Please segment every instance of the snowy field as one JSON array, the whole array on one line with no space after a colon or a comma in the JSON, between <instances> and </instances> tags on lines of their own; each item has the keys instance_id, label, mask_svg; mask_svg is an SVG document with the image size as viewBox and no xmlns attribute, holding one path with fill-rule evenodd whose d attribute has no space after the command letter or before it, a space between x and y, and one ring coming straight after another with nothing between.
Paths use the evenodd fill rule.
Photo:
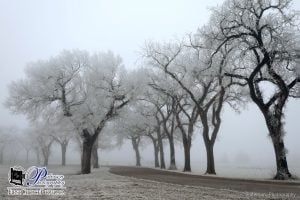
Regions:
<instances>
[{"instance_id":1,"label":"snowy field","mask_svg":"<svg viewBox=\"0 0 300 200\"><path fill-rule=\"evenodd\" d=\"M236 166L229 164L217 164L216 167L217 176L221 177L232 178L247 179L262 180L267 179L271 179L275 176L276 172L275 166L260 166L260 167L252 165L234 165ZM204 174L206 169L204 165L200 165L193 165L192 172L192 174L200 175ZM300 176L300 166L296 165L289 165L289 170L298 180L295 181L299 181ZM184 168L181 165L179 171Z\"/></svg>"},{"instance_id":2,"label":"snowy field","mask_svg":"<svg viewBox=\"0 0 300 200\"><path fill-rule=\"evenodd\" d=\"M7 179L7 175L9 170L9 166L0 166L0 176L1 194L0 199L11 199L15 200L20 199L86 199L162 199L222 199L297 199L293 195L273 194L251 193L217 189L191 186L184 186L143 180L127 177L120 176L109 173L109 168L105 167L92 171L92 173L87 175L76 175L80 166L69 166L65 167L55 166L48 167L49 173L65 175L66 189L66 194L63 196L7 196L7 187L10 186Z\"/></svg>"}]
</instances>

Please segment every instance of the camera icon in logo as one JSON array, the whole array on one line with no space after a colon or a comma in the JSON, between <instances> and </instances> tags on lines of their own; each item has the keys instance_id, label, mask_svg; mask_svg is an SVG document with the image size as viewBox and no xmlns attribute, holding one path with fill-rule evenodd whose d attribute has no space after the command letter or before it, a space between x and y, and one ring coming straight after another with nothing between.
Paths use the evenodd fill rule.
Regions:
<instances>
[{"instance_id":1,"label":"camera icon in logo","mask_svg":"<svg viewBox=\"0 0 300 200\"><path fill-rule=\"evenodd\" d=\"M13 166L15 167L11 167L9 173L8 172L8 177L9 183L13 186L23 186L25 182L24 183L25 177L25 173L24 173L25 171L23 167L19 166Z\"/></svg>"}]
</instances>

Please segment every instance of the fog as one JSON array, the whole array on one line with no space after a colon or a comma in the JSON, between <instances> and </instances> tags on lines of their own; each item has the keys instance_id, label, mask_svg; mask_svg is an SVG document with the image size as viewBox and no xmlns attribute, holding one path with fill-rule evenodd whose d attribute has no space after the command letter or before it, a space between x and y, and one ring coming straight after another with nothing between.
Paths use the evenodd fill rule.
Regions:
<instances>
[{"instance_id":1,"label":"fog","mask_svg":"<svg viewBox=\"0 0 300 200\"><path fill-rule=\"evenodd\" d=\"M45 59L58 54L64 49L83 49L90 52L111 50L122 57L126 68L133 69L140 67L139 61L141 48L147 40L153 40L164 41L175 37L179 38L194 31L208 21L210 13L208 8L219 5L224 1L220 0L201 1L193 0L167 0L163 1L155 0L150 1L130 0L126 1L118 0L105 1L89 0L85 1L73 0L62 1L58 0L47 1L33 0L1 0L0 5L0 59L1 63L0 94L0 126L6 126L17 127L21 130L29 125L24 115L15 115L5 108L3 104L8 95L7 85L13 81L24 77L24 69L27 63L41 59ZM248 103L245 108L241 108L239 113L235 112L227 105L222 114L222 123L215 147L216 170L218 174L218 165L223 165L264 168L266 167L275 168L275 160L273 147L262 115L255 104ZM287 158L292 171L300 176L300 133L299 122L300 104L299 100L290 99L285 109L285 143L288 150ZM113 150L106 150L100 151L100 165L117 164L134 165L135 161L134 152L129 142L125 142L121 147L117 147ZM206 158L205 148L200 131L195 130L194 138L192 142L191 157L192 170L204 173ZM142 165L153 166L153 148L150 142L141 150ZM74 142L67 149L67 164L80 164L80 154ZM50 158L49 164L60 164L60 147L56 145L52 147L53 153ZM178 141L176 151L176 161L179 167L183 167L184 157L182 145ZM169 161L168 144L165 142L166 160L167 166ZM293 8L300 11L300 1L294 1ZM24 152L19 152L18 158L25 156ZM33 153L29 158L35 160Z\"/></svg>"}]
</instances>

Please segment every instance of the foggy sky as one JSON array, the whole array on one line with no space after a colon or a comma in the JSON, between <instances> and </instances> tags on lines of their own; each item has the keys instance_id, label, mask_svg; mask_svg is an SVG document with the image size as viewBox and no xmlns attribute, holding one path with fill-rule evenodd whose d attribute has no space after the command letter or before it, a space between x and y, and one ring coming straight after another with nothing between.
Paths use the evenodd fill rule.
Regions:
<instances>
[{"instance_id":1,"label":"foggy sky","mask_svg":"<svg viewBox=\"0 0 300 200\"><path fill-rule=\"evenodd\" d=\"M91 52L111 50L121 56L127 68L133 68L137 67L138 52L146 40L167 40L176 37L182 37L185 33L195 32L197 28L207 22L210 14L208 7L220 5L223 1L219 0L202 1L198 0L143 0L105 0L50 0L46 1L36 0L0 0L0 66L1 70L0 85L0 126L11 125L22 127L26 127L26 121L24 117L19 115L13 115L3 107L2 103L8 95L7 86L10 82L24 77L24 68L28 62L40 59L46 59L57 54L64 49L71 49L75 48L87 50ZM267 131L262 115L254 105L249 104L248 109L244 110L238 115L228 108L223 113L223 123L215 147L216 159L221 160L227 156L234 160L236 151L249 155L251 161L258 164L268 161L274 161L274 155L270 139L267 135ZM289 150L288 161L300 161L300 148L298 144L300 140L299 116L300 110L300 101L290 100L286 108L286 145ZM193 144L191 154L192 163L196 160L205 160L204 147L200 133L196 132L197 139ZM104 159L112 157L119 161L125 157L116 150L101 157ZM152 159L152 146L150 145L143 151L142 156L144 161ZM130 146L124 146L122 152L129 154L126 158L130 157L134 162L134 157ZM300 11L300 1L295 0L293 8ZM178 157L179 164L183 157L182 149L176 152Z\"/></svg>"}]
</instances>

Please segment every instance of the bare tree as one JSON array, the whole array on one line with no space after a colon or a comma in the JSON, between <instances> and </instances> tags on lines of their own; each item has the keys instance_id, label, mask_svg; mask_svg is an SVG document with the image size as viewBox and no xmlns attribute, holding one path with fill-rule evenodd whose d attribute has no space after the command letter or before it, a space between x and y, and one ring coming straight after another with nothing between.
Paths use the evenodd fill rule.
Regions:
<instances>
[{"instance_id":1,"label":"bare tree","mask_svg":"<svg viewBox=\"0 0 300 200\"><path fill-rule=\"evenodd\" d=\"M155 117L157 123L156 130L158 141L159 152L160 158L160 167L161 169L165 169L166 168L164 155L164 151L163 140L164 136L162 132L162 125L163 121L159 118L159 116L158 112L156 112Z\"/></svg>"},{"instance_id":2,"label":"bare tree","mask_svg":"<svg viewBox=\"0 0 300 200\"><path fill-rule=\"evenodd\" d=\"M113 120L112 122L108 122L105 128L102 132L98 137L97 140L93 146L92 153L92 162L93 168L98 168L101 166L99 165L100 161L99 154L103 151L110 150L120 145L120 141L117 138L114 132L110 129L112 129Z\"/></svg>"},{"instance_id":3,"label":"bare tree","mask_svg":"<svg viewBox=\"0 0 300 200\"><path fill-rule=\"evenodd\" d=\"M296 73L297 67L296 60L299 55L298 26L296 14L288 8L292 0L283 0L277 1L269 0L263 1L259 0L253 1L246 1L228 0L220 8L215 10L211 19L210 26L207 26L207 31L206 35L219 43L212 56L213 58L225 45L234 48L236 61L233 64L233 69L227 71L225 75L232 79L238 80L240 85L248 86L251 99L258 107L264 116L269 133L272 140L276 158L277 173L274 179L285 179L291 177L288 167L286 156L286 151L283 138L284 134L283 125L283 109L289 97L299 97L296 90L299 88L300 76ZM270 89L271 94L264 93L263 89L267 84Z\"/></svg>"},{"instance_id":4,"label":"bare tree","mask_svg":"<svg viewBox=\"0 0 300 200\"><path fill-rule=\"evenodd\" d=\"M37 140L37 134L34 133L35 129L31 126L27 128L23 130L22 129L23 134L22 137L19 138L19 142L24 149L25 147L26 153L29 153L29 151L33 151L36 157L36 164L41 164L41 158L40 156L42 152L41 149L41 147L38 141ZM27 158L26 160L28 160Z\"/></svg>"},{"instance_id":5,"label":"bare tree","mask_svg":"<svg viewBox=\"0 0 300 200\"><path fill-rule=\"evenodd\" d=\"M3 164L4 162L4 155L5 149L10 142L12 138L11 137L6 131L7 131L6 128L2 127L0 129L0 164Z\"/></svg>"},{"instance_id":6,"label":"bare tree","mask_svg":"<svg viewBox=\"0 0 300 200\"><path fill-rule=\"evenodd\" d=\"M75 129L72 123L66 118L62 118L58 117L57 121L50 124L52 125L51 127L50 134L53 138L55 142L56 142L61 146L61 150L62 158L61 165L64 166L66 165L66 155L67 149L69 142L73 136L75 131Z\"/></svg>"},{"instance_id":7,"label":"bare tree","mask_svg":"<svg viewBox=\"0 0 300 200\"><path fill-rule=\"evenodd\" d=\"M77 114L71 117L75 127L82 130L81 136L82 140L82 162L81 160L82 173L90 173L91 165L91 159L93 146L97 140L99 135L105 127L106 123L115 118L120 110L129 103L131 97L132 87L128 87L125 84L127 77L123 76L127 74L122 67L120 57L115 57L112 53L98 54L91 57L89 70L84 74L86 87L85 93L88 95L84 103L79 106L72 112Z\"/></svg>"},{"instance_id":8,"label":"bare tree","mask_svg":"<svg viewBox=\"0 0 300 200\"><path fill-rule=\"evenodd\" d=\"M148 84L151 88L146 89L143 95L144 97L139 99L151 104L153 107L152 115L154 115L157 124L156 127L156 133L158 138L158 142L159 148L163 151L160 151L161 164L162 168L165 168L164 159L163 144L162 140L165 135L168 140L170 149L170 162L169 169L174 170L178 168L176 166L175 151L174 134L176 125L175 120L173 108L175 103L172 99L165 95L160 93L155 90L155 84L150 82ZM158 77L154 77L153 74L149 74L152 79Z\"/></svg>"},{"instance_id":9,"label":"bare tree","mask_svg":"<svg viewBox=\"0 0 300 200\"><path fill-rule=\"evenodd\" d=\"M40 154L40 147L39 149L38 145L34 145L34 151L36 155L36 163L39 164L41 163Z\"/></svg>"},{"instance_id":10,"label":"bare tree","mask_svg":"<svg viewBox=\"0 0 300 200\"><path fill-rule=\"evenodd\" d=\"M178 108L175 116L176 116L177 125L179 130L180 130L182 137L182 141L184 149L185 161L184 167L183 171L187 171L190 172L191 170L191 166L190 161L191 163L190 156L190 151L192 143L192 138L194 130L194 126L196 123L198 116L197 107L183 101L177 99L178 105L177 103L179 110Z\"/></svg>"},{"instance_id":11,"label":"bare tree","mask_svg":"<svg viewBox=\"0 0 300 200\"><path fill-rule=\"evenodd\" d=\"M122 115L126 115L126 119L122 117L115 121L114 130L119 137L119 140L122 140L127 139L131 141L132 146L135 153L136 162L136 166L141 166L141 160L140 149L141 139L146 133L147 129L147 125L145 121L146 120L141 114L137 112L137 108L135 107L130 107L125 111L123 111Z\"/></svg>"},{"instance_id":12,"label":"bare tree","mask_svg":"<svg viewBox=\"0 0 300 200\"><path fill-rule=\"evenodd\" d=\"M141 166L141 159L139 147L141 139L141 136L139 135L131 135L129 136L128 136L131 140L133 148L135 152L136 158L136 166Z\"/></svg>"},{"instance_id":13,"label":"bare tree","mask_svg":"<svg viewBox=\"0 0 300 200\"><path fill-rule=\"evenodd\" d=\"M207 168L206 173L211 174L216 174L215 170L213 149L221 123L221 117L220 117L223 105L226 101L230 99L230 92L229 88L233 85L230 81L229 83L223 81L224 78L222 68L227 65L226 56L230 50L225 49L222 55L209 64L207 61L211 51L210 47L198 48L198 46L194 46L192 42L186 44L183 42L171 42L162 44L151 42L145 46L144 52L147 64L155 68L158 68L174 81L188 97L195 107L188 116L186 111L184 114L189 120L190 133L187 134L187 145L190 137L197 120L196 121L198 115L200 117L202 128L202 134L205 144L207 155ZM185 112L185 110L181 105L181 110ZM180 122L180 116L177 121ZM229 91L227 95L225 92Z\"/></svg>"},{"instance_id":14,"label":"bare tree","mask_svg":"<svg viewBox=\"0 0 300 200\"><path fill-rule=\"evenodd\" d=\"M181 140L184 148L184 167L183 171L190 172L191 170L191 166L190 153L192 142L192 138L194 130L194 125L196 124L198 116L197 107L195 106L188 100L187 95L179 96L180 95L170 91L168 91L162 88L156 84L152 84L152 87L171 98L172 100L172 128L171 126L173 134L177 128L181 134L182 138ZM172 138L173 140L172 141L174 142L174 138Z\"/></svg>"},{"instance_id":15,"label":"bare tree","mask_svg":"<svg viewBox=\"0 0 300 200\"><path fill-rule=\"evenodd\" d=\"M43 158L43 165L46 166L49 164L49 159L51 152L51 147L54 141L54 138L50 135L51 129L50 125L49 127L46 120L45 122L42 118L31 123L31 125L29 129L27 129L28 136L25 136L31 139L33 143L37 144L39 148L37 148L41 151Z\"/></svg>"},{"instance_id":16,"label":"bare tree","mask_svg":"<svg viewBox=\"0 0 300 200\"><path fill-rule=\"evenodd\" d=\"M33 119L37 117L46 109L62 111L65 116L71 116L70 109L84 102L85 97L84 93L78 94L83 88L81 82L80 72L87 67L88 61L88 52L75 50L73 51L64 51L59 55L48 60L34 62L27 65L27 67L25 71L27 79L12 82L9 86L10 95L5 104L10 110L16 113L22 113L27 114L27 116Z\"/></svg>"},{"instance_id":17,"label":"bare tree","mask_svg":"<svg viewBox=\"0 0 300 200\"><path fill-rule=\"evenodd\" d=\"M174 112L174 108L176 104L175 100L171 98L172 99L167 99L162 108L161 109L158 105L157 110L158 112L162 121L162 126L165 134L168 140L170 149L170 164L168 169L172 170L176 170L177 169L176 164L175 151L175 147L174 136L176 124Z\"/></svg>"},{"instance_id":18,"label":"bare tree","mask_svg":"<svg viewBox=\"0 0 300 200\"><path fill-rule=\"evenodd\" d=\"M153 144L154 156L154 167L160 167L159 158L159 148L158 141L157 132L154 130L156 129L155 127L152 131L150 128L147 131L146 136L150 138Z\"/></svg>"},{"instance_id":19,"label":"bare tree","mask_svg":"<svg viewBox=\"0 0 300 200\"><path fill-rule=\"evenodd\" d=\"M27 79L12 83L10 87L10 96L7 100L6 105L13 111L26 114L33 119L45 112L59 113L70 119L73 123L76 129L80 129L80 135L82 139L82 173L90 173L91 164L90 166L92 148L98 136L105 126L107 122L115 117L122 108L128 104L130 100L141 85L135 83L136 79L128 75L123 67L120 56L114 56L112 52L94 54L90 57L85 51L65 51L62 54L47 61L39 61L28 66L27 73Z\"/></svg>"},{"instance_id":20,"label":"bare tree","mask_svg":"<svg viewBox=\"0 0 300 200\"><path fill-rule=\"evenodd\" d=\"M150 105L148 101L139 101L138 105L136 109L141 118L142 118L144 122L142 126L144 127L143 130L144 136L148 137L152 141L154 153L154 166L156 167L160 167L159 155L160 151L159 139L163 139L160 134L158 127L156 116L157 112L152 111L156 110L155 105L151 104ZM161 157L163 161L162 164L163 162L164 163L164 157ZM160 144L162 145L162 141ZM163 168L164 164L162 166Z\"/></svg>"},{"instance_id":21,"label":"bare tree","mask_svg":"<svg viewBox=\"0 0 300 200\"><path fill-rule=\"evenodd\" d=\"M6 127L8 126L2 126L4 127L0 127L0 164L4 164L4 158L7 157L11 158L8 160L7 161L11 163L15 163L18 158L19 152L23 150L21 145L19 141L19 130L16 126L12 126ZM11 146L15 147L11 149L9 150L11 151L5 151Z\"/></svg>"},{"instance_id":22,"label":"bare tree","mask_svg":"<svg viewBox=\"0 0 300 200\"><path fill-rule=\"evenodd\" d=\"M152 82L149 84L154 90L159 92L163 96L165 97L165 102L162 108L158 106L160 105L156 105L157 108L163 121L163 125L165 132L168 137L170 146L170 169L176 169L175 161L175 155L174 145L174 133L177 127L180 132L182 137L182 141L184 149L184 154L185 162L183 171L191 171L190 158L190 152L192 140L193 128L198 116L197 108L191 109L190 110L191 104L187 103L187 98L184 98L184 95L179 95L182 93L182 89L174 86L173 80L168 79L168 76L160 79L156 79L152 78ZM184 118L187 117L183 123L182 118ZM166 127L170 125L170 129ZM165 81L168 83L161 83ZM166 112L166 117L164 113L164 112ZM189 115L189 110L191 112ZM173 158L173 163L171 162ZM188 108L185 107L188 106Z\"/></svg>"},{"instance_id":23,"label":"bare tree","mask_svg":"<svg viewBox=\"0 0 300 200\"><path fill-rule=\"evenodd\" d=\"M25 161L27 165L29 161L29 156L31 151L34 150L33 147L32 142L33 142L31 138L26 136L28 136L28 134L24 134L18 137L17 138L18 143L19 143L23 150L25 150L26 154Z\"/></svg>"}]
</instances>

